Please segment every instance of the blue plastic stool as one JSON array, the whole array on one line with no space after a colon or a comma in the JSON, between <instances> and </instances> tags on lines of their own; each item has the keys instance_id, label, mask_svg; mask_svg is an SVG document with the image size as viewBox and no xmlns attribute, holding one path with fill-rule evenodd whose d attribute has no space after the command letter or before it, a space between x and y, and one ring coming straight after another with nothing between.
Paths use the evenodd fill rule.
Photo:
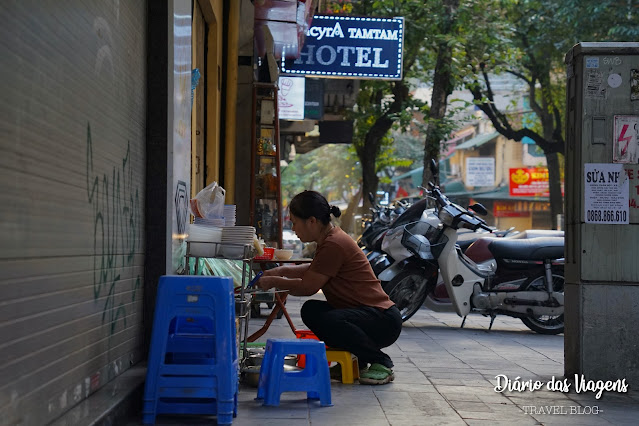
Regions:
<instances>
[{"instance_id":1,"label":"blue plastic stool","mask_svg":"<svg viewBox=\"0 0 639 426\"><path fill-rule=\"evenodd\" d=\"M158 288L145 386L143 409L143 424L153 424L157 414L194 414L217 415L217 424L230 424L237 413L238 371L233 284L232 279L227 277L197 276L161 276Z\"/></svg>"},{"instance_id":2,"label":"blue plastic stool","mask_svg":"<svg viewBox=\"0 0 639 426\"><path fill-rule=\"evenodd\" d=\"M264 405L271 406L279 405L281 393L288 391L307 391L307 399L319 399L322 406L331 406L331 394L330 377L324 342L310 339L268 339L263 360L262 360L258 385L257 399L264 399ZM306 355L306 361L305 368L300 371L284 371L284 359L288 354Z\"/></svg>"}]
</instances>

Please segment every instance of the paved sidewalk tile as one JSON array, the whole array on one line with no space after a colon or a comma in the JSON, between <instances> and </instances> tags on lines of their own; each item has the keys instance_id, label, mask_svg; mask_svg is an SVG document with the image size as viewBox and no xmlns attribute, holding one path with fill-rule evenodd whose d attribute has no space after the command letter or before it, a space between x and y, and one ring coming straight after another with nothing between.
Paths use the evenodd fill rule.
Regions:
<instances>
[{"instance_id":1,"label":"paved sidewalk tile","mask_svg":"<svg viewBox=\"0 0 639 426\"><path fill-rule=\"evenodd\" d=\"M454 313L437 313L422 307L405 325L397 342L384 350L394 361L395 381L387 385L373 386L354 384L348 385L332 380L332 407L321 407L318 401L307 401L305 392L284 392L279 407L266 407L254 400L257 390L242 383L239 400L239 413L233 424L237 426L273 425L284 426L313 425L402 426L445 425L457 426L542 425L637 425L639 417L639 393L631 387L628 394L608 392L598 401L592 393L572 393L553 392L543 388L535 391L495 390L498 376L525 381L541 381L544 385L553 377L563 379L564 335L552 336L540 335L529 330L517 319L497 316L492 329L488 332L489 319L480 315L468 317L464 328L460 329L461 319ZM276 337L294 338L286 319L274 320L260 342ZM306 299L289 296L286 307L296 328L306 329L298 312ZM174 418L160 417L157 425L194 424L215 424L215 417L182 419L181 423ZM249 333L259 329L266 316L249 320ZM263 306L262 311L266 314L268 310Z\"/></svg>"}]
</instances>

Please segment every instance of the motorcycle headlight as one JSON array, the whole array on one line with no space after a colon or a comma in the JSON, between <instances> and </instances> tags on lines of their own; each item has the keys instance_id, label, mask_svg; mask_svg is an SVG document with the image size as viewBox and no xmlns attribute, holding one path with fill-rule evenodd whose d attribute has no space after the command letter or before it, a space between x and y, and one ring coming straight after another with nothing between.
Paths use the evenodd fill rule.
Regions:
<instances>
[{"instance_id":1,"label":"motorcycle headlight","mask_svg":"<svg viewBox=\"0 0 639 426\"><path fill-rule=\"evenodd\" d=\"M455 217L451 212L444 208L443 208L439 210L438 215L439 218L444 225L448 226L452 226L453 221Z\"/></svg>"}]
</instances>

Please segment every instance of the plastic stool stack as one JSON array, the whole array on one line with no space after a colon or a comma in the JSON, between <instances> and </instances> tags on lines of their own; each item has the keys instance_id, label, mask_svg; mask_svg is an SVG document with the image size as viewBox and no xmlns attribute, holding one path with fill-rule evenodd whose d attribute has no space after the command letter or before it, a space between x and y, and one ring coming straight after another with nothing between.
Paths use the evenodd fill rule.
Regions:
<instances>
[{"instance_id":1,"label":"plastic stool stack","mask_svg":"<svg viewBox=\"0 0 639 426\"><path fill-rule=\"evenodd\" d=\"M190 414L217 415L217 424L231 424L233 417L237 415L238 365L234 308L233 283L232 278L205 276L162 276L159 283L152 332L143 404L143 424L153 424L157 414Z\"/></svg>"},{"instance_id":2,"label":"plastic stool stack","mask_svg":"<svg viewBox=\"0 0 639 426\"><path fill-rule=\"evenodd\" d=\"M264 405L275 406L279 405L281 393L289 391L306 391L308 399L319 399L322 406L331 406L331 396L330 377L324 342L311 339L268 339L263 360L261 365L257 395L257 399L264 399ZM306 364L304 369L299 371L284 371L284 358L290 354L304 354L306 358Z\"/></svg>"}]
</instances>

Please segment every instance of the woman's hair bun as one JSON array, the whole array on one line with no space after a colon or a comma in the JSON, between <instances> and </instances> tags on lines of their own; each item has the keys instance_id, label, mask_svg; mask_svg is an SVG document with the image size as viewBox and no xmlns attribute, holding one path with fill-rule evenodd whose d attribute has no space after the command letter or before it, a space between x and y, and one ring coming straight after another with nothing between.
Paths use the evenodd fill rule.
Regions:
<instances>
[{"instance_id":1,"label":"woman's hair bun","mask_svg":"<svg viewBox=\"0 0 639 426\"><path fill-rule=\"evenodd\" d=\"M330 207L330 212L333 216L337 218L341 216L341 211L338 206L332 205Z\"/></svg>"}]
</instances>

